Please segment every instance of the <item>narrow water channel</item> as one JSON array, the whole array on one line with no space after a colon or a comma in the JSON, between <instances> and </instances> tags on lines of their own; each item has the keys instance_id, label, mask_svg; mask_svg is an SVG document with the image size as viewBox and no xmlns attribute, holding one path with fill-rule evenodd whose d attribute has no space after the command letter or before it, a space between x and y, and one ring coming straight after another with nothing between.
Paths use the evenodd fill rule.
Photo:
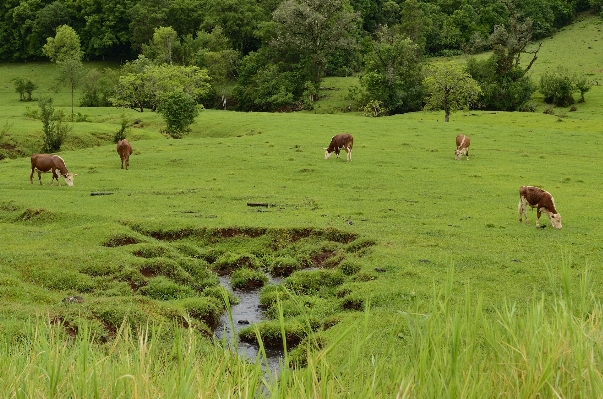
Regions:
<instances>
[{"instance_id":1,"label":"narrow water channel","mask_svg":"<svg viewBox=\"0 0 603 399\"><path fill-rule=\"evenodd\" d=\"M242 342L238 339L238 332L242 329L248 326L266 319L266 318L260 306L259 294L259 290L243 291L233 291L228 276L220 276L220 284L235 295L239 300L239 304L231 305L231 311L233 320L232 324L227 313L222 316L220 320L220 325L216 328L215 333L216 338L221 341L225 341L232 346L234 342L236 347L231 349L236 349L238 353L246 357L251 361L256 361L259 350L258 346ZM266 356L267 364L263 364L265 368L274 374L277 374L279 370L279 363L283 358L283 352L280 350L266 349ZM278 284L281 280L269 277L269 284Z\"/></svg>"}]
</instances>

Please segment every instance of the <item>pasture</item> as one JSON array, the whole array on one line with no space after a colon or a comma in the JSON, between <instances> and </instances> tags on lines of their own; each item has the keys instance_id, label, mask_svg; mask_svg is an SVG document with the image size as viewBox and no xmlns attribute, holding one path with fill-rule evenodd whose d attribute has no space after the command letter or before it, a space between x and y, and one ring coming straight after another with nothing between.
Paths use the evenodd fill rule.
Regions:
<instances>
[{"instance_id":1,"label":"pasture","mask_svg":"<svg viewBox=\"0 0 603 399\"><path fill-rule=\"evenodd\" d=\"M603 252L601 173L603 86L594 86L575 112L557 108L554 115L536 113L454 112L449 123L443 123L443 113L416 113L371 119L354 113L323 114L308 112L285 114L242 113L202 110L190 134L179 140L167 139L158 132L164 123L157 114L130 110L77 108L90 121L73 123L73 130L61 154L70 172L77 173L74 187L48 186L50 175L43 175L44 186L29 183L29 156L0 160L0 327L7 336L23 336L22 324L34 317L55 318L78 326L78 317L119 323L129 314L141 321L144 314L161 324L175 319L169 315L181 312L182 297L164 301L133 293L119 274L121 270L142 267L136 249L153 251L177 263L190 256L190 252L217 248L223 251L263 254L266 260L279 255L278 250L329 250L336 270L345 261L358 268L331 287L296 294L293 302L303 304L304 312L284 309L302 320L335 320L330 327L318 330L333 365L340 363L369 376L371 355L383 369L390 370L387 357L410 369L413 346L408 343L412 330L406 314L428 314L437 308L442 295L450 305L484 310L480 317L494 317L511 305L528 318L541 301L554 303L563 291L567 300L601 299ZM52 65L0 65L0 77L0 122L11 125L2 142L32 150L41 142L41 123L24 116L31 104L20 103L9 80L12 75L50 76ZM551 192L563 221L563 230L552 229L545 215L540 218L547 228L534 228L536 211L528 211L530 225L518 223L517 207L521 185L537 185ZM134 148L129 170L120 170L120 159L111 140L123 116L141 121L127 136ZM323 156L331 136L345 131L354 135L353 162ZM459 132L471 137L470 159L454 160L454 139ZM84 295L83 311L61 302L62 297ZM296 247L291 235L303 229L318 232ZM377 390L386 398L403 388L388 382ZM55 95L55 106L68 110L69 99L65 92ZM352 237L358 242L371 242L366 248L350 250L354 241L327 237ZM136 239L131 245L106 245L118 237ZM602 71L593 63L586 69L597 79ZM355 363L347 361L350 347L357 349ZM401 384L400 370L393 370L391 380ZM274 391L275 397L291 397L292 391ZM268 203L268 207L248 207L249 202ZM438 397L436 391L422 391L429 397ZM336 384L323 392L340 392ZM584 276L589 275L588 293L584 285ZM472 394L479 398L480 384ZM93 191L113 194L93 196ZM230 237L223 229L238 232Z\"/></svg>"}]
</instances>

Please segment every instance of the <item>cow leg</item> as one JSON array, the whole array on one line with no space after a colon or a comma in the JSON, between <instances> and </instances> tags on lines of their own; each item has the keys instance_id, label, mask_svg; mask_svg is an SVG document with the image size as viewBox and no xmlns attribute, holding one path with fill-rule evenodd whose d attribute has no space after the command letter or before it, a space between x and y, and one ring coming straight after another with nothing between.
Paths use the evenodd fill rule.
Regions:
<instances>
[{"instance_id":1,"label":"cow leg","mask_svg":"<svg viewBox=\"0 0 603 399\"><path fill-rule=\"evenodd\" d=\"M352 159L352 150L350 148L346 148L347 161L351 161Z\"/></svg>"},{"instance_id":2,"label":"cow leg","mask_svg":"<svg viewBox=\"0 0 603 399\"><path fill-rule=\"evenodd\" d=\"M38 170L37 172L39 180L40 185L43 185L43 183L41 179L42 173L42 172Z\"/></svg>"},{"instance_id":3,"label":"cow leg","mask_svg":"<svg viewBox=\"0 0 603 399\"><path fill-rule=\"evenodd\" d=\"M466 155L466 159L469 160L469 153L467 148Z\"/></svg>"},{"instance_id":4,"label":"cow leg","mask_svg":"<svg viewBox=\"0 0 603 399\"><path fill-rule=\"evenodd\" d=\"M539 219L541 215L541 213L540 209L537 209L537 214L536 227L539 227L540 226L539 221Z\"/></svg>"},{"instance_id":5,"label":"cow leg","mask_svg":"<svg viewBox=\"0 0 603 399\"><path fill-rule=\"evenodd\" d=\"M30 181L33 186L33 177L35 169L36 168L32 168L30 176Z\"/></svg>"}]
</instances>

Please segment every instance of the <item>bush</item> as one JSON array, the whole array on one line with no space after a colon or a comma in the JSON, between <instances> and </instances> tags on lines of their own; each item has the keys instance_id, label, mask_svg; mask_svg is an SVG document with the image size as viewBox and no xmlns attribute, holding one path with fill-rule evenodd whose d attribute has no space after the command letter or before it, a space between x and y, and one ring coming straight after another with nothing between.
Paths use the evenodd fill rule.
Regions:
<instances>
[{"instance_id":1,"label":"bush","mask_svg":"<svg viewBox=\"0 0 603 399\"><path fill-rule=\"evenodd\" d=\"M121 140L125 139L131 127L131 125L129 121L125 116L126 115L122 115L119 130L115 133L113 141L114 143L118 143Z\"/></svg>"},{"instance_id":2,"label":"bush","mask_svg":"<svg viewBox=\"0 0 603 399\"><path fill-rule=\"evenodd\" d=\"M32 92L38 88L38 86L28 78L13 78L12 81L15 85L16 92L20 93L20 101L33 101Z\"/></svg>"},{"instance_id":3,"label":"bush","mask_svg":"<svg viewBox=\"0 0 603 399\"><path fill-rule=\"evenodd\" d=\"M233 289L244 290L250 290L260 288L265 285L268 281L268 279L264 273L260 271L245 268L234 271L231 277L231 284Z\"/></svg>"},{"instance_id":4,"label":"bush","mask_svg":"<svg viewBox=\"0 0 603 399\"><path fill-rule=\"evenodd\" d=\"M47 97L39 100L38 102L40 109L39 117L43 125L44 138L42 151L49 153L56 152L60 150L62 144L66 138L67 134L71 129L64 123L65 117L62 111L55 111L52 98Z\"/></svg>"},{"instance_id":5,"label":"bush","mask_svg":"<svg viewBox=\"0 0 603 399\"><path fill-rule=\"evenodd\" d=\"M574 103L575 101L572 94L576 89L574 77L570 76L566 70L562 68L558 68L555 72L547 71L541 76L539 90L544 96L544 101L549 104L553 104L562 107L568 106Z\"/></svg>"},{"instance_id":6,"label":"bush","mask_svg":"<svg viewBox=\"0 0 603 399\"><path fill-rule=\"evenodd\" d=\"M173 138L182 138L183 136L199 113L195 99L190 95L180 91L176 91L164 96L157 110L160 114L162 114L167 124L166 133Z\"/></svg>"}]
</instances>

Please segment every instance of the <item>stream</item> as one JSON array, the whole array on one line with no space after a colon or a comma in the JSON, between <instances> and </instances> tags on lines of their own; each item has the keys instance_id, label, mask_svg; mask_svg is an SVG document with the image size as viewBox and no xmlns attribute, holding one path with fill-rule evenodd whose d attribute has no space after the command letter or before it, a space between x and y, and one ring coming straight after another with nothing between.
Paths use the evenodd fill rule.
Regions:
<instances>
[{"instance_id":1,"label":"stream","mask_svg":"<svg viewBox=\"0 0 603 399\"><path fill-rule=\"evenodd\" d=\"M239 341L238 332L242 329L248 326L267 319L260 307L259 290L243 291L233 291L228 276L220 276L220 284L235 295L239 299L240 303L231 305L231 310L234 327L233 331L230 319L228 313L222 315L219 326L215 329L215 335L218 340L225 341L231 346L236 342L236 348L237 352L252 361L256 361L259 351L258 346ZM283 351L265 348L266 354L266 362L263 366L274 375L278 374L280 366L279 362L283 359ZM277 284L281 280L269 277L269 284Z\"/></svg>"}]
</instances>

